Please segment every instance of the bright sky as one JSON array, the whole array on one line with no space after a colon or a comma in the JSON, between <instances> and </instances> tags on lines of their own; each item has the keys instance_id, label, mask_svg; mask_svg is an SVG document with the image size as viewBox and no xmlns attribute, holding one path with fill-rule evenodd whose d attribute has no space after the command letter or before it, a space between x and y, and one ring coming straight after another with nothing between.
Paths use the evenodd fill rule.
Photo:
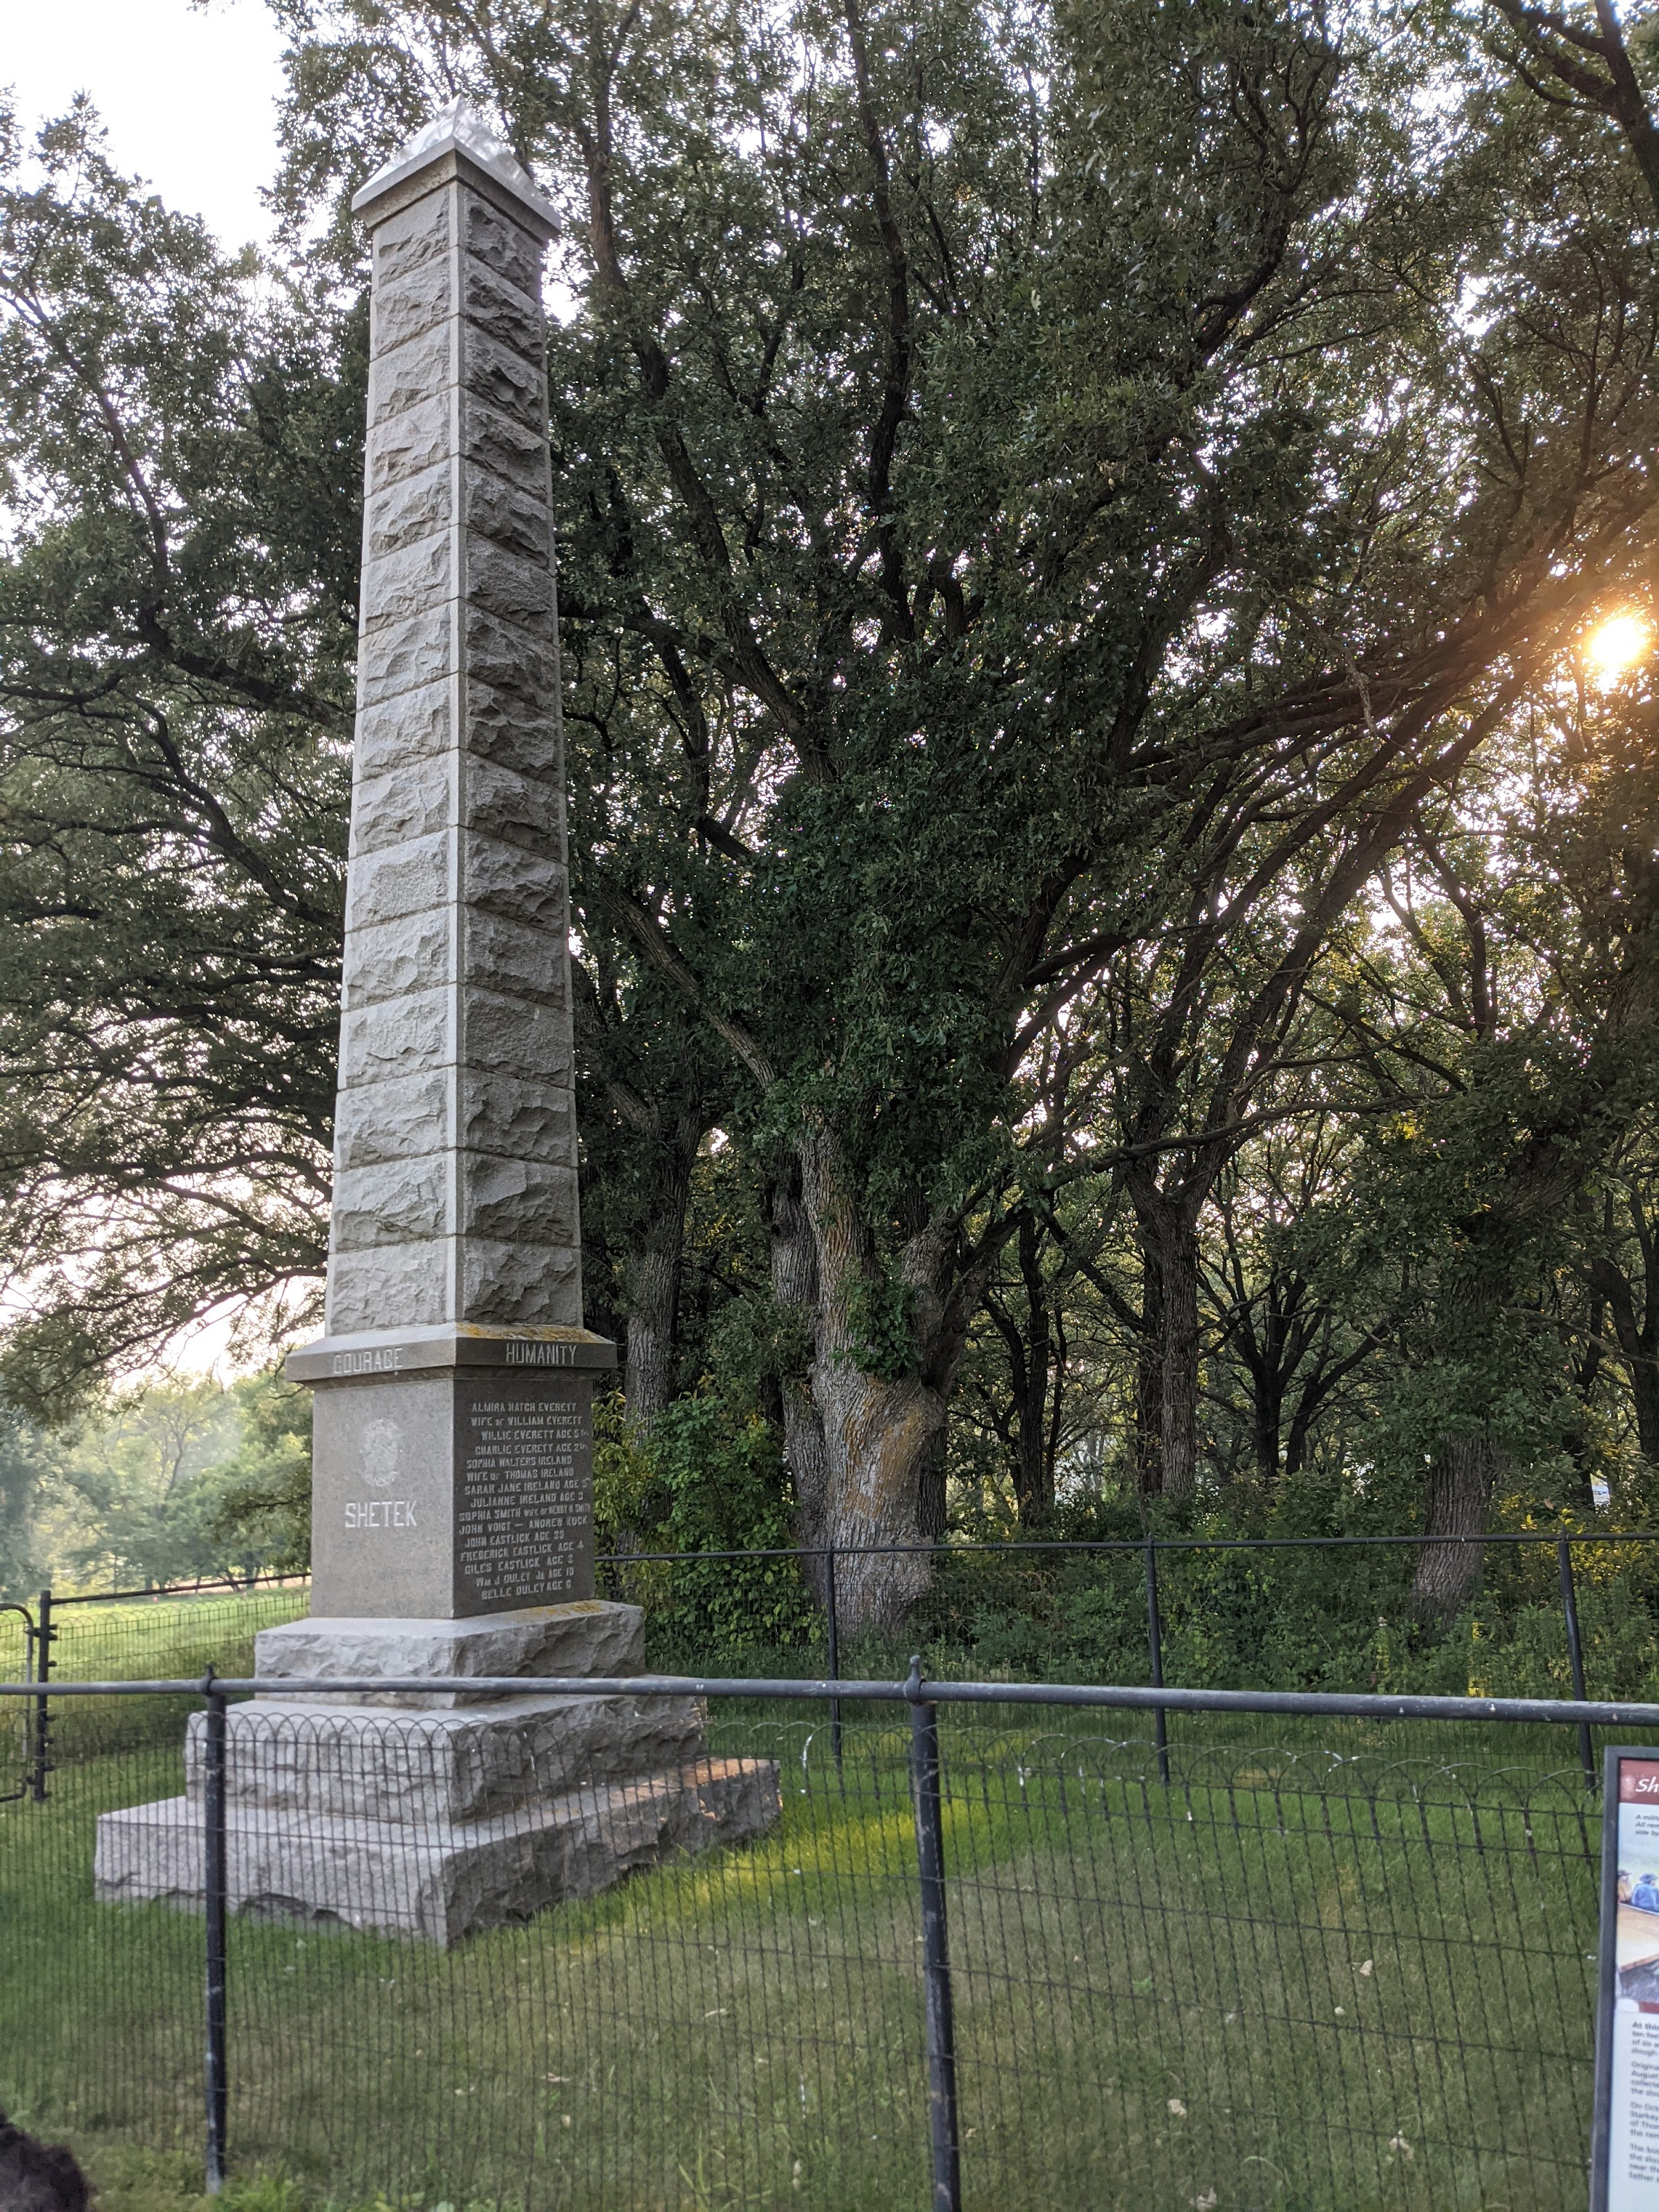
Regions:
<instances>
[{"instance_id":1,"label":"bright sky","mask_svg":"<svg viewBox=\"0 0 1659 2212\"><path fill-rule=\"evenodd\" d=\"M89 93L108 130L110 157L121 169L146 177L170 205L203 216L228 248L267 236L270 222L258 195L276 168L274 104L282 89L280 37L261 0L209 0L201 7L184 0L0 0L0 83L12 87L26 130L64 109L76 91Z\"/></svg>"}]
</instances>

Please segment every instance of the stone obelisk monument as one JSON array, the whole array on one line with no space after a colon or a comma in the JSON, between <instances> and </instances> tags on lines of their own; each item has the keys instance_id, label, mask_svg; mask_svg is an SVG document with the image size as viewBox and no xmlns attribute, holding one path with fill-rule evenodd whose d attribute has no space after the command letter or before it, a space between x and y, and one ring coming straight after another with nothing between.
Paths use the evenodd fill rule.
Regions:
<instances>
[{"instance_id":1,"label":"stone obelisk monument","mask_svg":"<svg viewBox=\"0 0 1659 2212\"><path fill-rule=\"evenodd\" d=\"M353 1703L272 1697L231 1711L232 1902L421 1933L439 1941L599 1886L666 1849L756 1832L776 1815L776 1771L766 1762L707 1759L695 1704L535 1693L533 1677L627 1674L642 1658L638 1610L593 1599L590 1385L615 1349L583 1328L571 1042L563 773L540 276L555 212L507 148L457 101L363 187L353 202L371 237L372 311L363 566L333 1203L324 1337L289 1356L289 1376L315 1388L312 1618L258 1636L261 1677L527 1676L525 1696L469 1701L455 1692L371 1693ZM104 1817L97 1880L106 1898L200 1894L199 1742L191 1744L187 1796Z\"/></svg>"},{"instance_id":2,"label":"stone obelisk monument","mask_svg":"<svg viewBox=\"0 0 1659 2212\"><path fill-rule=\"evenodd\" d=\"M370 228L373 290L362 609L333 1205L324 1338L289 1358L289 1376L315 1385L313 1612L319 1617L465 1619L592 1596L589 1375L615 1364L613 1346L583 1329L569 1000L564 794L539 274L554 212L508 151L457 102L362 189L353 204Z\"/></svg>"}]
</instances>

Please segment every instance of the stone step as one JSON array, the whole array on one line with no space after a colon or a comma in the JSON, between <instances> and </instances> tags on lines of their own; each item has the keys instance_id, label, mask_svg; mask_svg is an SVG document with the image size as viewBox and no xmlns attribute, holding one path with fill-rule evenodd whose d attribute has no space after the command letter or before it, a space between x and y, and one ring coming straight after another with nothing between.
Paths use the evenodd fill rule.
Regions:
<instances>
[{"instance_id":1,"label":"stone step","mask_svg":"<svg viewBox=\"0 0 1659 2212\"><path fill-rule=\"evenodd\" d=\"M271 1698L230 1706L227 1713L227 1793L231 1802L276 1812L303 1811L409 1826L484 1820L581 1786L609 1784L683 1765L703 1752L704 1707L693 1698L533 1693L483 1706L444 1709L287 1703ZM190 1720L185 1747L186 1796L196 1802L202 1793L207 1721L199 1712Z\"/></svg>"},{"instance_id":2,"label":"stone step","mask_svg":"<svg viewBox=\"0 0 1659 2212\"><path fill-rule=\"evenodd\" d=\"M628 1874L681 1854L750 1839L768 1831L781 1814L778 1765L775 1761L723 1758L693 1760L659 1773L606 1785L581 1787L486 1820L391 1826L362 1817L235 1804L227 1808L228 1909L251 1917L346 1927L420 1940L444 1948L481 1929L523 1920L559 1903L594 1896ZM183 1796L103 1815L99 1821L94 1877L97 1899L108 1903L165 1902L195 1911L204 1907L204 1828L201 1805Z\"/></svg>"}]
</instances>

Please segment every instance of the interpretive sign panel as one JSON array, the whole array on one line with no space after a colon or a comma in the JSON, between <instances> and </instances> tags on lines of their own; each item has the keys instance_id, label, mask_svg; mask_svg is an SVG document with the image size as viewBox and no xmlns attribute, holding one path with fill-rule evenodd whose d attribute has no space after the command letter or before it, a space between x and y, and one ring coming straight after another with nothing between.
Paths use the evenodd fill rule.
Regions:
<instances>
[{"instance_id":1,"label":"interpretive sign panel","mask_svg":"<svg viewBox=\"0 0 1659 2212\"><path fill-rule=\"evenodd\" d=\"M1605 1753L1600 1992L1597 2020L1595 2104L1592 2167L1591 2212L1659 2212L1659 1748L1610 1748Z\"/></svg>"}]
</instances>

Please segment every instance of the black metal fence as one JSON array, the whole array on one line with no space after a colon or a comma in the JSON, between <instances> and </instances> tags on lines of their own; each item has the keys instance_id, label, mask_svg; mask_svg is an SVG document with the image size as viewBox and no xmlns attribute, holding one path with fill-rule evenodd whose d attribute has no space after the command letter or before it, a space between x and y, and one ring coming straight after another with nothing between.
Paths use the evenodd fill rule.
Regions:
<instances>
[{"instance_id":1,"label":"black metal fence","mask_svg":"<svg viewBox=\"0 0 1659 2212\"><path fill-rule=\"evenodd\" d=\"M60 1759L46 1798L0 1806L0 2106L100 2164L134 2144L175 2160L179 2179L279 2173L320 2203L483 2209L816 2206L822 2212L1080 2204L1207 2212L1334 2212L1352 2206L1565 2209L1583 2203L1590 2100L1599 1804L1576 1762L1559 1771L1562 1730L1616 1726L1628 1741L1659 1739L1659 1705L936 1681L638 1679L536 1686L669 1734L702 1701L708 1735L674 1784L713 1806L738 1769L775 1808L713 1850L652 1820L652 1793L617 1790L570 1714L505 1762L466 1765L465 1802L428 1803L428 1767L365 1790L362 1756L326 1705L296 1709L289 1680L56 1685L50 1705L189 1706L188 1740L120 1745ZM526 1790L564 1807L563 1902L522 1891L495 1923L453 1869L459 1842L520 1850ZM314 1698L406 1691L523 1695L524 1682L307 1683ZM1161 1708L1184 1728L1162 1744L1139 1733ZM6 1701L32 1709L39 1688L17 1681ZM459 1724L425 1715L422 1741Z\"/></svg>"},{"instance_id":2,"label":"black metal fence","mask_svg":"<svg viewBox=\"0 0 1659 2212\"><path fill-rule=\"evenodd\" d=\"M1393 1535L1259 1539L1155 1536L1129 1540L605 1554L598 1562L600 1594L642 1606L652 1663L678 1668L840 1673L849 1650L858 1672L902 1665L904 1649L845 1632L838 1593L846 1563L908 1551L930 1558L933 1585L913 1613L914 1630L939 1669L1019 1677L1345 1690L1488 1687L1501 1694L1659 1695L1659 1537L1649 1532L1532 1531L1470 1539ZM306 1613L309 1594L303 1577L70 1595L43 1590L32 1607L0 1607L0 1680L148 1680L252 1671L256 1632ZM1478 1650L1464 1653L1444 1641L1443 1626L1413 1616L1410 1586L1418 1560L1427 1547L1478 1552L1496 1613L1512 1632L1506 1645L1483 1626ZM38 1790L51 1750L43 1726L29 1730L0 1710L0 1797L27 1771ZM104 1709L72 1724L100 1731L104 1743L157 1723ZM1576 1731L1581 1763L1590 1776L1595 1755L1588 1726ZM1167 1718L1160 1711L1152 1723L1159 1752L1167 1750Z\"/></svg>"},{"instance_id":3,"label":"black metal fence","mask_svg":"<svg viewBox=\"0 0 1659 2212\"><path fill-rule=\"evenodd\" d=\"M1507 1566L1505 1597L1511 1613L1556 1613L1559 1641L1538 1661L1577 1700L1591 1688L1573 1555L1588 1554L1600 1570L1636 1559L1659 1567L1654 1533L1531 1531L1474 1538L1392 1534L1287 1538L1146 1537L1121 1540L824 1547L817 1549L607 1554L598 1564L604 1595L643 1604L648 1614L697 1628L697 1601L716 1577L732 1611L746 1604L748 1578L786 1565L796 1568L817 1603L826 1673L839 1674L843 1640L837 1594L842 1565L873 1557L926 1556L936 1581L913 1615L913 1624L933 1631L933 1646L957 1653L980 1643L988 1613L1000 1628L1009 1620L1030 1631L1012 1650L992 1650L1019 1672L1041 1672L1040 1639L1066 1595L1090 1601L1082 1633L1055 1638L1062 1662L1097 1660L1103 1675L1123 1680L1133 1661L1135 1614L1150 1686L1175 1674L1344 1689L1377 1686L1377 1652L1352 1632L1385 1603L1420 1648L1433 1642L1433 1625L1411 1615L1411 1576L1425 1551L1474 1553L1473 1580L1490 1552ZM1659 1587L1655 1588L1650 1652L1620 1652L1620 1672L1659 1674ZM1589 1725L1576 1731L1585 1777L1595 1778ZM1170 1637L1169 1601L1171 1566L1184 1570L1176 1591L1176 1632ZM1153 1728L1161 1758L1167 1748L1167 1714L1154 1707Z\"/></svg>"}]
</instances>

